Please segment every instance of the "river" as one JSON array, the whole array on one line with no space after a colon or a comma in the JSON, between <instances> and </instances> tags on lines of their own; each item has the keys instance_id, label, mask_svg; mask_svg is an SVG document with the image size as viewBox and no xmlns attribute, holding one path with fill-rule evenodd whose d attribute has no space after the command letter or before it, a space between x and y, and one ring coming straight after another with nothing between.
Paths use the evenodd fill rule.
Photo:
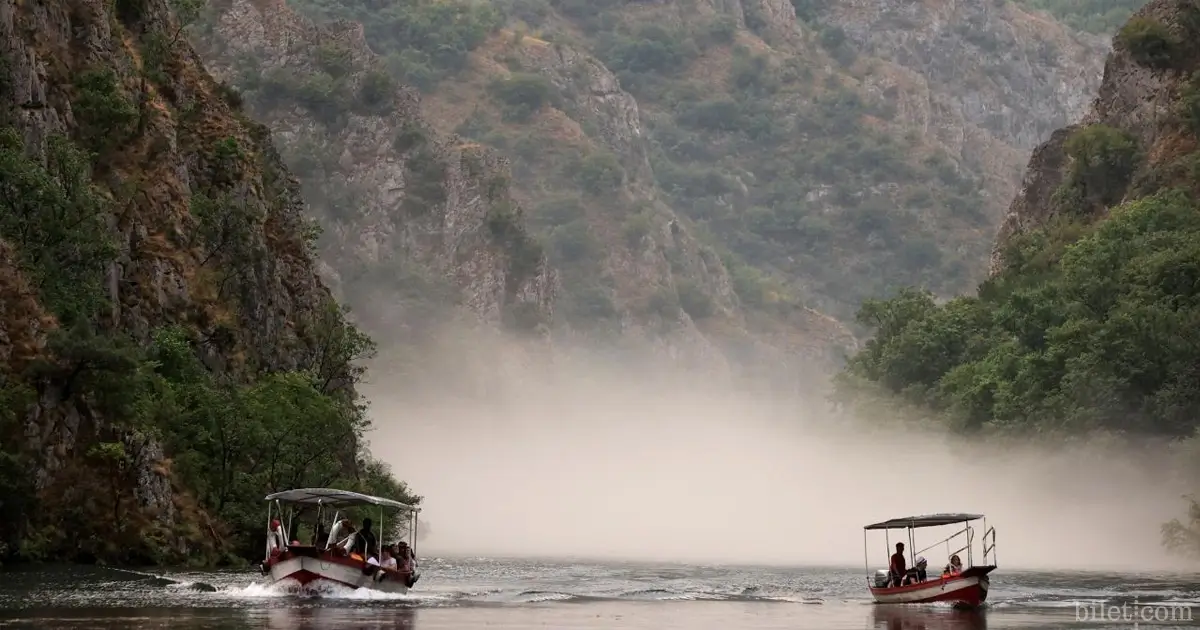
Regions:
<instances>
[{"instance_id":1,"label":"river","mask_svg":"<svg viewBox=\"0 0 1200 630\"><path fill-rule=\"evenodd\" d=\"M201 573L182 571L149 572L87 567L25 567L0 571L0 628L84 628L138 630L163 628L171 630L265 628L275 629L398 628L409 630L539 628L572 629L623 628L633 630L781 629L996 630L1015 628L1200 628L1200 580L1199 576L998 570L994 575L988 606L974 614L939 606L876 606L869 601L861 568L798 567L794 568L467 558L428 558L422 564L423 578L407 596L333 590L321 593L289 593L264 586L255 571Z\"/></svg>"}]
</instances>

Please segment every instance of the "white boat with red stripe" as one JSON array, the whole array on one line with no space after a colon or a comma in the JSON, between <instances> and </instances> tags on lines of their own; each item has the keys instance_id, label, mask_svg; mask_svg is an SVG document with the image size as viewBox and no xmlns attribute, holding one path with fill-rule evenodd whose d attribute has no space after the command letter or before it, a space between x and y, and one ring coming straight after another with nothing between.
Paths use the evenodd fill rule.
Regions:
<instances>
[{"instance_id":1,"label":"white boat with red stripe","mask_svg":"<svg viewBox=\"0 0 1200 630\"><path fill-rule=\"evenodd\" d=\"M867 557L868 587L875 601L880 604L921 604L943 602L962 607L976 607L985 603L990 584L989 574L996 569L995 552L995 528L987 528L985 516L978 514L944 513L891 519L864 527L864 552ZM892 558L891 530L906 530L908 558L904 558L905 574L898 575L892 564L871 574L866 532L884 530L887 556ZM916 551L915 529L959 525L964 526L948 537ZM931 576L926 568L922 554L945 543L947 562L946 568ZM975 549L975 521L982 521L983 534L979 540L982 556L982 564L974 565ZM895 550L903 559L905 542L898 542ZM966 564L962 563L961 554L965 554ZM951 548L957 544L963 544L958 549Z\"/></svg>"},{"instance_id":2,"label":"white boat with red stripe","mask_svg":"<svg viewBox=\"0 0 1200 630\"><path fill-rule=\"evenodd\" d=\"M406 593L420 577L416 563L415 548L419 508L390 499L330 488L303 488L284 491L267 496L268 512L266 555L259 568L272 584L312 589L330 585L395 593ZM344 528L338 524L347 518L368 514L378 516L375 549L362 549L354 545L357 532L352 532L344 539L340 538ZM400 540L396 547L403 557L396 557L396 569L379 565L390 556L389 540ZM301 536L299 532L302 526L308 527L309 536ZM392 519L385 520L388 508L393 511Z\"/></svg>"}]
</instances>

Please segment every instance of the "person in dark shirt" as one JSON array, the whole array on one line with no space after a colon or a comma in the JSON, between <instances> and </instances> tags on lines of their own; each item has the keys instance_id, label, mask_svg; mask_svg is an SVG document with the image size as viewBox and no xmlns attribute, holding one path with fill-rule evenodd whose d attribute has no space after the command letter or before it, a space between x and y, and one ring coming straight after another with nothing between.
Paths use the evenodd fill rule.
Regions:
<instances>
[{"instance_id":1,"label":"person in dark shirt","mask_svg":"<svg viewBox=\"0 0 1200 630\"><path fill-rule=\"evenodd\" d=\"M329 533L326 529L324 523L318 521L315 528L313 539L313 545L318 551L322 551L325 549Z\"/></svg>"},{"instance_id":2,"label":"person in dark shirt","mask_svg":"<svg viewBox=\"0 0 1200 630\"><path fill-rule=\"evenodd\" d=\"M903 552L905 547L903 543L898 542L895 547L896 551L891 557L889 572L891 576L890 586L898 586L902 585L907 572L906 569L906 563Z\"/></svg>"},{"instance_id":3,"label":"person in dark shirt","mask_svg":"<svg viewBox=\"0 0 1200 630\"><path fill-rule=\"evenodd\" d=\"M371 528L373 523L370 518L363 518L362 530L358 530L352 552L357 553L364 559L369 557L378 552L378 545L376 537Z\"/></svg>"},{"instance_id":4,"label":"person in dark shirt","mask_svg":"<svg viewBox=\"0 0 1200 630\"><path fill-rule=\"evenodd\" d=\"M905 584L911 584L923 582L927 581L927 560L923 557L917 557L915 567L908 570Z\"/></svg>"}]
</instances>

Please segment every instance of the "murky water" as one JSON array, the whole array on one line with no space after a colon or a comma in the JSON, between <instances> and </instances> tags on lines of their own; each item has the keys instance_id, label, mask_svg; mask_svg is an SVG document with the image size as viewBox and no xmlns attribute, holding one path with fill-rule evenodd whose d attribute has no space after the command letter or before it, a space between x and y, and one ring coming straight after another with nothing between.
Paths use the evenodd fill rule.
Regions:
<instances>
[{"instance_id":1,"label":"murky water","mask_svg":"<svg viewBox=\"0 0 1200 630\"><path fill-rule=\"evenodd\" d=\"M1200 576L1024 572L1000 569L994 574L988 606L978 612L961 612L942 606L881 606L871 603L861 569L710 566L487 559L430 558L423 561L423 576L416 589L404 596L336 589L299 593L265 586L255 571L209 573L128 571L87 567L26 568L0 572L0 628L205 629L270 628L274 629L393 628L415 629L530 628L728 629L733 628L960 630L1027 628L1200 628Z\"/></svg>"}]
</instances>

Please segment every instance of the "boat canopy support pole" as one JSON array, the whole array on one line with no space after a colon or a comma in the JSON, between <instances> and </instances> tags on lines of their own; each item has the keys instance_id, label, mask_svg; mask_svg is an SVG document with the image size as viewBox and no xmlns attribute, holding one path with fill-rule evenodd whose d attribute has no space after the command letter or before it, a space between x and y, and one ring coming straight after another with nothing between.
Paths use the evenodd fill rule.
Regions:
<instances>
[{"instance_id":1,"label":"boat canopy support pole","mask_svg":"<svg viewBox=\"0 0 1200 630\"><path fill-rule=\"evenodd\" d=\"M410 531L410 545L414 558L416 555L416 548L417 530L419 522L418 514L414 511L410 511L411 524Z\"/></svg>"},{"instance_id":2,"label":"boat canopy support pole","mask_svg":"<svg viewBox=\"0 0 1200 630\"><path fill-rule=\"evenodd\" d=\"M288 507L287 526L286 532L284 532L284 541L281 541L286 545L290 545L290 541L295 539L294 519L297 512L297 507L293 504ZM280 508L282 514L282 504Z\"/></svg>"},{"instance_id":3,"label":"boat canopy support pole","mask_svg":"<svg viewBox=\"0 0 1200 630\"><path fill-rule=\"evenodd\" d=\"M325 549L325 541L320 541L317 535L321 529L323 509L323 499L318 499L317 508L316 519L313 526L313 534L314 548L318 553Z\"/></svg>"},{"instance_id":4,"label":"boat canopy support pole","mask_svg":"<svg viewBox=\"0 0 1200 630\"><path fill-rule=\"evenodd\" d=\"M889 559L888 564L888 570L890 575L891 568L891 564L890 559L892 551L891 552L892 546L890 542L890 530L885 530L885 557Z\"/></svg>"},{"instance_id":5,"label":"boat canopy support pole","mask_svg":"<svg viewBox=\"0 0 1200 630\"><path fill-rule=\"evenodd\" d=\"M270 528L272 511L272 505L269 501L266 506L268 506L266 523L267 535L265 543L264 562L268 561L270 558L270 549L272 533Z\"/></svg>"},{"instance_id":6,"label":"boat canopy support pole","mask_svg":"<svg viewBox=\"0 0 1200 630\"><path fill-rule=\"evenodd\" d=\"M914 535L914 529L911 527L908 528L910 559L910 567L915 567L916 565L915 540Z\"/></svg>"},{"instance_id":7,"label":"boat canopy support pole","mask_svg":"<svg viewBox=\"0 0 1200 630\"><path fill-rule=\"evenodd\" d=\"M867 537L867 530L864 529L864 566L868 587L872 586L872 577L869 564L869 558Z\"/></svg>"},{"instance_id":8,"label":"boat canopy support pole","mask_svg":"<svg viewBox=\"0 0 1200 630\"><path fill-rule=\"evenodd\" d=\"M967 528L967 545L966 549L968 557L968 567L975 566L973 560L973 535L974 529L968 525Z\"/></svg>"}]
</instances>

